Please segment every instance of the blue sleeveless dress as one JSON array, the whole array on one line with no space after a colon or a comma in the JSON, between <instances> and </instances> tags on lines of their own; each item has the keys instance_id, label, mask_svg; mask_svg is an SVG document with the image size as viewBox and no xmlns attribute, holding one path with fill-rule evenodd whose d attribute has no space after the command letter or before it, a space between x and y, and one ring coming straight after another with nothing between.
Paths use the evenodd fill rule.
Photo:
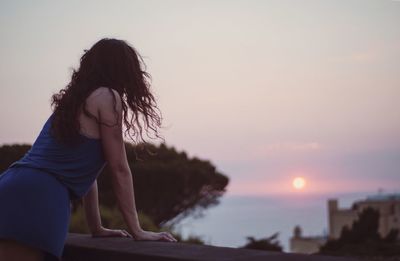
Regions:
<instances>
[{"instance_id":1,"label":"blue sleeveless dress","mask_svg":"<svg viewBox=\"0 0 400 261\"><path fill-rule=\"evenodd\" d=\"M51 121L54 115L51 114L31 148L23 157L9 166L0 176L0 239L12 239L40 249L45 253L46 260L60 260L62 255L65 241L67 236L70 218L70 200L81 198L86 194L97 177L106 164L104 158L100 139L89 138L81 134L81 143L74 146L68 146L57 142L50 132Z\"/></svg>"}]
</instances>

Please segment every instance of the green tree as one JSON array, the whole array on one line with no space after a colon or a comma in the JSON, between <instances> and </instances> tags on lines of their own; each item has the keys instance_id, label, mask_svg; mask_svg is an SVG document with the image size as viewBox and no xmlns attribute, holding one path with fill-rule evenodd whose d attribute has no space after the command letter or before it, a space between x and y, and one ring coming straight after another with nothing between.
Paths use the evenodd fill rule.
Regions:
<instances>
[{"instance_id":1,"label":"green tree","mask_svg":"<svg viewBox=\"0 0 400 261\"><path fill-rule=\"evenodd\" d=\"M178 152L172 147L168 147L164 144L157 146L151 144L140 147L127 143L125 145L129 163L133 176L135 196L138 211L142 211L152 219L158 226L171 225L175 224L188 215L201 216L204 209L219 203L219 199L223 194L228 183L228 178L224 175L218 172L215 167L209 161L196 158L189 158L185 152ZM100 200L104 205L110 207L116 204L115 198L111 186L111 176L109 170L105 169L100 175L98 180L99 184Z\"/></svg>"},{"instance_id":2,"label":"green tree","mask_svg":"<svg viewBox=\"0 0 400 261\"><path fill-rule=\"evenodd\" d=\"M14 162L21 158L31 147L31 145L25 144L14 144L10 145L4 145L0 147L0 174L4 171Z\"/></svg>"}]
</instances>

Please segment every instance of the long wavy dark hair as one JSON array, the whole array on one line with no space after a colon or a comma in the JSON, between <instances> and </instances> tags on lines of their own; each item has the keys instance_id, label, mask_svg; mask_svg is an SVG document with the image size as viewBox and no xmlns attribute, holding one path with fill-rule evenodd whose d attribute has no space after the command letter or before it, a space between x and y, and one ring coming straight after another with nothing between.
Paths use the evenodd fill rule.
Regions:
<instances>
[{"instance_id":1,"label":"long wavy dark hair","mask_svg":"<svg viewBox=\"0 0 400 261\"><path fill-rule=\"evenodd\" d=\"M67 144L75 144L82 138L79 134L80 127L78 115L81 108L88 117L95 119L98 124L105 124L98 119L86 109L86 98L96 89L100 87L108 87L114 98L114 106L116 101L116 97L111 89L117 91L121 97L123 113L123 123L126 127L125 132L125 136L129 136L134 143L145 142L143 131L145 131L148 137L155 138L161 138L158 131L162 118L154 97L150 90L150 84L151 76L146 71L145 63L139 53L125 41L111 38L104 38L95 43L89 50L85 50L80 60L80 65L78 70L73 69L71 80L67 86L52 96L51 103L53 111L53 119L51 129L52 135L56 137L60 142Z\"/></svg>"}]
</instances>

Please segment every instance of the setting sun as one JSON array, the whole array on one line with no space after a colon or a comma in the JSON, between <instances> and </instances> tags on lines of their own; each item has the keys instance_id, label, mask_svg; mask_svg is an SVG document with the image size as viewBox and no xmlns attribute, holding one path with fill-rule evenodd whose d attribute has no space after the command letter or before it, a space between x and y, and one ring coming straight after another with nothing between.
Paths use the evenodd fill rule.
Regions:
<instances>
[{"instance_id":1,"label":"setting sun","mask_svg":"<svg viewBox=\"0 0 400 261\"><path fill-rule=\"evenodd\" d=\"M295 189L299 190L304 188L306 184L306 182L304 178L302 177L297 177L293 179L292 184Z\"/></svg>"}]
</instances>

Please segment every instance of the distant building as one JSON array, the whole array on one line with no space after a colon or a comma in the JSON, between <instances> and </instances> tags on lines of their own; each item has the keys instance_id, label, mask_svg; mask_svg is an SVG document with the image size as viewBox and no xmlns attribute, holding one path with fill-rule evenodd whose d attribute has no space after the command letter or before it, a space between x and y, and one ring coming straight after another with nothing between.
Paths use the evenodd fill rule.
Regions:
<instances>
[{"instance_id":1,"label":"distant building","mask_svg":"<svg viewBox=\"0 0 400 261\"><path fill-rule=\"evenodd\" d=\"M323 245L327 240L327 236L312 236L306 237L302 236L302 231L299 225L294 228L293 236L290 239L290 251L294 253L298 253L311 254L319 251L319 247Z\"/></svg>"},{"instance_id":2,"label":"distant building","mask_svg":"<svg viewBox=\"0 0 400 261\"><path fill-rule=\"evenodd\" d=\"M389 194L385 195L368 196L365 200L357 201L348 209L339 209L337 199L332 199L328 200L328 212L329 234L329 238L336 239L340 237L341 231L344 226L351 228L354 221L358 218L358 214L362 212L365 208L370 207L379 210L380 214L379 227L379 232L382 237L386 236L390 231L392 229L400 229L400 194Z\"/></svg>"},{"instance_id":3,"label":"distant building","mask_svg":"<svg viewBox=\"0 0 400 261\"><path fill-rule=\"evenodd\" d=\"M324 244L329 239L338 239L344 226L351 228L354 221L358 220L358 216L365 208L370 207L379 210L380 214L379 227L379 232L382 237L386 236L390 231L392 229L400 229L400 194L387 194L385 195L380 195L370 196L363 200L357 201L352 204L351 208L347 209L341 209L339 208L337 199L329 199L327 203L328 209L328 214L329 234L326 236L318 236L306 237L302 236L301 228L297 225L294 229L293 235L290 239L290 251L296 253L304 253L309 254L318 252L320 246Z\"/></svg>"}]
</instances>

